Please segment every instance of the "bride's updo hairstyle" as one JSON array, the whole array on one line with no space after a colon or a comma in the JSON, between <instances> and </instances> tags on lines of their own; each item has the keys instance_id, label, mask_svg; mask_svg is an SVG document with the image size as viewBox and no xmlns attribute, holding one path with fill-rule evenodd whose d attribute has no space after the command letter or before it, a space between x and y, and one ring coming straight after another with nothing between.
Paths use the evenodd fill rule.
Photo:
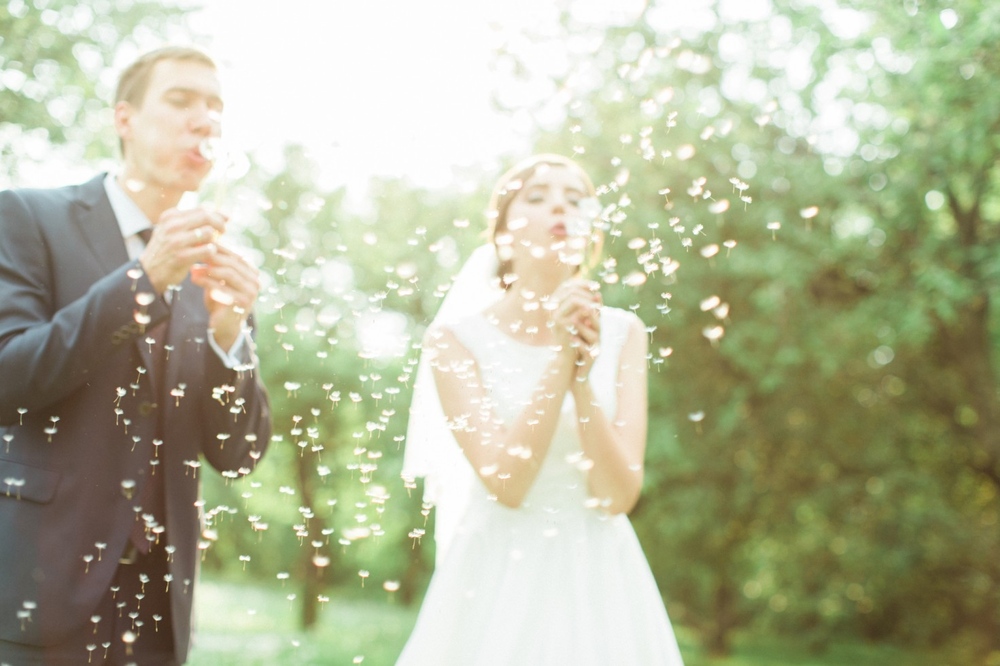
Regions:
<instances>
[{"instance_id":1,"label":"bride's updo hairstyle","mask_svg":"<svg viewBox=\"0 0 1000 666\"><path fill-rule=\"evenodd\" d=\"M586 195L596 201L597 197L593 181L579 164L568 158L557 154L539 154L527 158L519 162L502 175L493 190L487 212L488 224L488 240L496 249L499 263L497 276L505 290L516 280L511 261L510 238L508 234L508 211L511 204L525 183L542 169L552 167L565 167L576 173L581 179L586 188ZM590 257L578 267L578 274L583 273L597 261L603 242L603 234L598 228L592 227L589 235Z\"/></svg>"}]
</instances>

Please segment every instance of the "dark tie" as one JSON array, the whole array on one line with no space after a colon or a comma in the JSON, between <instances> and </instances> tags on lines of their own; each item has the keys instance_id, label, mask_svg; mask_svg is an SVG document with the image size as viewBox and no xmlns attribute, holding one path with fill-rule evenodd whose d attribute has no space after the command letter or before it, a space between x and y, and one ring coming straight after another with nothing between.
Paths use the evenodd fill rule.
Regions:
<instances>
[{"instance_id":1,"label":"dark tie","mask_svg":"<svg viewBox=\"0 0 1000 666\"><path fill-rule=\"evenodd\" d=\"M162 465L150 466L151 475L143 486L138 503L142 510L136 514L129 539L139 552L144 554L149 552L152 542L148 537L145 520L142 514L152 514L157 522L163 525L165 503L163 495ZM153 401L162 406L163 402L162 389L166 355L164 348L167 324L165 320L146 331L142 344L151 344L153 366L148 373L153 389ZM137 233L143 242L148 244L153 228L147 228ZM160 433L158 422L154 431L154 437L159 437ZM157 410L153 410L149 417L158 420ZM158 475L156 467L161 467ZM146 342L147 338L153 342Z\"/></svg>"}]
</instances>

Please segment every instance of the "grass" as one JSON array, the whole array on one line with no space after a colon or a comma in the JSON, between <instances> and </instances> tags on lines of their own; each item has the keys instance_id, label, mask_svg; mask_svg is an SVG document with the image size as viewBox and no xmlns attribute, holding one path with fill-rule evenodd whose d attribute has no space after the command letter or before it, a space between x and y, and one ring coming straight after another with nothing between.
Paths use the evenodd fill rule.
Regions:
<instances>
[{"instance_id":1,"label":"grass","mask_svg":"<svg viewBox=\"0 0 1000 666\"><path fill-rule=\"evenodd\" d=\"M195 612L195 642L188 662L189 666L291 666L350 665L378 666L394 664L416 620L417 609L396 604L365 599L340 598L333 596L322 608L317 626L308 633L298 627L299 601L286 598L293 590L274 587L253 586L203 579L200 583Z\"/></svg>"},{"instance_id":2,"label":"grass","mask_svg":"<svg viewBox=\"0 0 1000 666\"><path fill-rule=\"evenodd\" d=\"M390 666L395 662L415 622L417 610L391 601L332 596L322 609L317 626L308 633L297 627L299 602L287 598L293 590L270 586L250 586L207 578L200 582L195 612L196 636L188 666L333 666L337 665ZM739 637L731 657L711 659L700 645L695 633L683 627L675 627L686 666L966 666L967 661L950 659L941 654L922 654L892 646L851 643L834 645L821 655L812 654L807 648L787 639Z\"/></svg>"}]
</instances>

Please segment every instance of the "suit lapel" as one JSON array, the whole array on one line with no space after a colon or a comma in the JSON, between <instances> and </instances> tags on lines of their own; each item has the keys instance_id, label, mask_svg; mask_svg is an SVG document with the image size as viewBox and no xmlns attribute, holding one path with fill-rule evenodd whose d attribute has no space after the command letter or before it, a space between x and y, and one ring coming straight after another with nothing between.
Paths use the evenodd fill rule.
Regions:
<instances>
[{"instance_id":1,"label":"suit lapel","mask_svg":"<svg viewBox=\"0 0 1000 666\"><path fill-rule=\"evenodd\" d=\"M87 246L97 259L102 270L105 275L114 271L130 261L117 219L114 214L104 186L106 174L102 174L80 186L77 199L76 222ZM159 334L160 342L152 344L146 340L150 337L150 328L143 333L135 337L135 343L150 379L159 390L164 386L163 377L155 377L157 365L154 358L157 346L168 340L168 334L165 330Z\"/></svg>"},{"instance_id":2,"label":"suit lapel","mask_svg":"<svg viewBox=\"0 0 1000 666\"><path fill-rule=\"evenodd\" d=\"M77 207L76 223L88 247L97 259L106 275L129 261L121 231L112 209L103 185L105 174L101 174L90 181L80 186Z\"/></svg>"}]
</instances>

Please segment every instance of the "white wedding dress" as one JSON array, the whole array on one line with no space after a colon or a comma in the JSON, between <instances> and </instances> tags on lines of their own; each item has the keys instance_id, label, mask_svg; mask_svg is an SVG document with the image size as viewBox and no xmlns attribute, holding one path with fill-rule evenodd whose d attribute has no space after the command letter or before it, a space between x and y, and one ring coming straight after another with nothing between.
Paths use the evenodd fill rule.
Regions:
<instances>
[{"instance_id":1,"label":"white wedding dress","mask_svg":"<svg viewBox=\"0 0 1000 666\"><path fill-rule=\"evenodd\" d=\"M413 632L396 666L537 666L682 665L681 656L659 592L633 528L626 515L607 515L589 499L572 398L567 394L558 428L534 485L520 508L510 509L491 499L479 479L471 483L447 549L439 559ZM498 418L513 420L527 401L553 351L548 347L527 345L508 336L480 313L456 322L450 328L476 358L483 383L490 392ZM618 360L633 314L613 308L603 308L601 352L591 371L591 383L604 411L615 417Z\"/></svg>"}]
</instances>

